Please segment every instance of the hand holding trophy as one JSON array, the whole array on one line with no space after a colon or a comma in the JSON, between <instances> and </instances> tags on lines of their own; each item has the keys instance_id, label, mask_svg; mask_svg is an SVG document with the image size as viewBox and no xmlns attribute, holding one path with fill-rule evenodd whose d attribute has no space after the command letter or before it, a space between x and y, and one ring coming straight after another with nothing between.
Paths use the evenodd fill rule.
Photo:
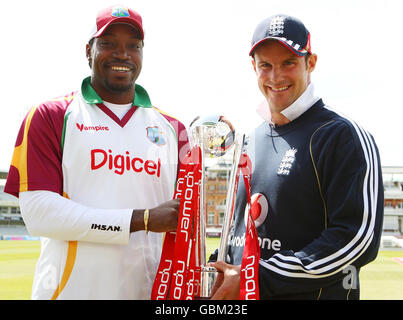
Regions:
<instances>
[{"instance_id":1,"label":"hand holding trophy","mask_svg":"<svg viewBox=\"0 0 403 320\"><path fill-rule=\"evenodd\" d=\"M173 299L177 300L194 299L210 299L212 288L218 273L216 269L207 265L206 248L206 229L208 196L207 187L207 181L214 167L221 162L229 163L226 187L226 204L217 261L225 261L228 249L228 239L233 218L236 191L240 169L244 174L249 170L248 178L250 175L250 163L242 155L244 136L236 133L232 124L222 115L215 114L196 118L190 125L190 136L191 150L185 158L179 172L175 194L174 198L181 198L177 231L166 233L160 264L153 287L151 299Z\"/></svg>"}]
</instances>

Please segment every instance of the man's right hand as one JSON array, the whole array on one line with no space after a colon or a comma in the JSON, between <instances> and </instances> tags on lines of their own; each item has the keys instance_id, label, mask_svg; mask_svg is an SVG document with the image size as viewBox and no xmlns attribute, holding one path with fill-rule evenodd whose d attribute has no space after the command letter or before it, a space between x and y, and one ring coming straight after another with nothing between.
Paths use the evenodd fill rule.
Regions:
<instances>
[{"instance_id":1,"label":"man's right hand","mask_svg":"<svg viewBox=\"0 0 403 320\"><path fill-rule=\"evenodd\" d=\"M165 202L156 207L149 210L149 217L148 221L147 230L153 232L161 232L176 231L177 228L180 199L174 199ZM144 221L144 210L133 210L131 222L130 232L145 230Z\"/></svg>"}]
</instances>

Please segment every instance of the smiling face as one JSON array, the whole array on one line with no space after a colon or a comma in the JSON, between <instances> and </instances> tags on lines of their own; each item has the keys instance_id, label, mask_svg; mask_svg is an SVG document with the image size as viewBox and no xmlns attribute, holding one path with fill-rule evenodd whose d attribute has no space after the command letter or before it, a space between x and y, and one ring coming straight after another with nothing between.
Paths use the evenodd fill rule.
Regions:
<instances>
[{"instance_id":1,"label":"smiling face","mask_svg":"<svg viewBox=\"0 0 403 320\"><path fill-rule=\"evenodd\" d=\"M289 106L299 98L306 89L310 82L310 74L315 68L317 57L314 53L306 59L295 55L281 43L275 40L269 40L264 42L255 49L252 63L257 76L258 86L268 102L271 112L280 112Z\"/></svg>"},{"instance_id":2,"label":"smiling face","mask_svg":"<svg viewBox=\"0 0 403 320\"><path fill-rule=\"evenodd\" d=\"M142 67L142 54L143 42L138 31L128 24L112 24L99 38L95 38L93 42L87 45L87 55L92 69L91 84L95 90L102 99L112 103L121 104L133 102L134 96L134 86Z\"/></svg>"}]
</instances>

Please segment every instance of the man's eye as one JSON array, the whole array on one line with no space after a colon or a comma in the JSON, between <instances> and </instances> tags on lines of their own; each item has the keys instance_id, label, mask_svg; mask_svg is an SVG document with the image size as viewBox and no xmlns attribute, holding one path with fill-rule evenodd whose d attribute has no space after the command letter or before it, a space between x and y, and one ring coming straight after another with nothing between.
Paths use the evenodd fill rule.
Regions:
<instances>
[{"instance_id":1,"label":"man's eye","mask_svg":"<svg viewBox=\"0 0 403 320\"><path fill-rule=\"evenodd\" d=\"M101 47L107 47L112 45L111 42L107 41L101 41L100 44Z\"/></svg>"},{"instance_id":2,"label":"man's eye","mask_svg":"<svg viewBox=\"0 0 403 320\"><path fill-rule=\"evenodd\" d=\"M129 47L131 49L139 49L140 47L140 45L136 44L130 44Z\"/></svg>"},{"instance_id":3,"label":"man's eye","mask_svg":"<svg viewBox=\"0 0 403 320\"><path fill-rule=\"evenodd\" d=\"M140 49L142 48L142 47L141 43L133 43L128 46L130 50L131 49L137 49L135 50Z\"/></svg>"}]
</instances>

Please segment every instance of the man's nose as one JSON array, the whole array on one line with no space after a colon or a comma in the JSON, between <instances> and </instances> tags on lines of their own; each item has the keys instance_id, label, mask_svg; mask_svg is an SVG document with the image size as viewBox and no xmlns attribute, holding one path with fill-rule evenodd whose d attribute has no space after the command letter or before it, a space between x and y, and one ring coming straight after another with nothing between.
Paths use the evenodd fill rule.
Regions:
<instances>
[{"instance_id":1,"label":"man's nose","mask_svg":"<svg viewBox=\"0 0 403 320\"><path fill-rule=\"evenodd\" d=\"M269 76L270 80L270 81L274 82L278 82L282 80L282 76L281 69L280 67L273 67L271 71Z\"/></svg>"},{"instance_id":2,"label":"man's nose","mask_svg":"<svg viewBox=\"0 0 403 320\"><path fill-rule=\"evenodd\" d=\"M121 60L125 60L130 59L130 55L129 52L124 44L120 44L118 45L117 45L113 53L114 57L119 59Z\"/></svg>"}]
</instances>

